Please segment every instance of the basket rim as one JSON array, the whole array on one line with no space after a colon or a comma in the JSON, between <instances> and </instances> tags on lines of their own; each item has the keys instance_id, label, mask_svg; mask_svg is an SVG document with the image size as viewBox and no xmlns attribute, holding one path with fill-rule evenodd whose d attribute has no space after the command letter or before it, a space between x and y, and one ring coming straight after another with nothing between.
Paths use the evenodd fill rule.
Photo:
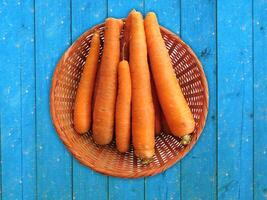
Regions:
<instances>
[{"instance_id":1,"label":"basket rim","mask_svg":"<svg viewBox=\"0 0 267 200\"><path fill-rule=\"evenodd\" d=\"M202 133L207 119L209 104L209 93L208 84L204 70L202 65L198 58L190 47L177 35L163 26L160 26L161 31L168 35L175 40L184 45L187 50L194 58L197 64L197 68L199 69L201 74L200 78L203 85L204 92L204 98L202 119L200 119L199 124L199 129L197 133L193 137L191 142L184 148L172 159L167 161L164 165L157 168L148 169L134 173L128 174L120 173L120 171L98 167L93 164L88 162L86 163L82 160L75 150L76 148L69 143L66 137L64 132L59 125L59 121L57 117L56 112L54 101L54 95L55 89L57 85L57 77L59 73L61 66L72 50L76 47L79 42L88 35L94 32L94 30L98 29L103 26L105 22L96 25L86 31L79 36L73 43L63 54L56 65L53 75L52 80L50 91L50 112L53 124L60 139L66 147L71 154L82 164L86 166L99 173L110 176L124 178L139 178L148 176L152 176L162 172L171 167L177 162L190 152L195 145L197 141Z\"/></svg>"}]
</instances>

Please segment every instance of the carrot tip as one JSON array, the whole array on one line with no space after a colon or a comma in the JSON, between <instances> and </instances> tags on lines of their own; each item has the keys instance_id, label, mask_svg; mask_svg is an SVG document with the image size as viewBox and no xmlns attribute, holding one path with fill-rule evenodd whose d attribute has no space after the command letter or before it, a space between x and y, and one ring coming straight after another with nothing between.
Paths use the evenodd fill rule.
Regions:
<instances>
[{"instance_id":1,"label":"carrot tip","mask_svg":"<svg viewBox=\"0 0 267 200\"><path fill-rule=\"evenodd\" d=\"M150 12L147 13L147 15L151 14L149 15L153 14L151 15L156 15L155 12L150 11Z\"/></svg>"},{"instance_id":2,"label":"carrot tip","mask_svg":"<svg viewBox=\"0 0 267 200\"><path fill-rule=\"evenodd\" d=\"M151 163L152 161L153 163L153 158L154 157L150 158L141 159L141 164L143 165L147 165Z\"/></svg>"},{"instance_id":3,"label":"carrot tip","mask_svg":"<svg viewBox=\"0 0 267 200\"><path fill-rule=\"evenodd\" d=\"M186 145L187 145L191 142L192 136L190 134L186 134L188 135L185 135L182 137L181 144Z\"/></svg>"}]
</instances>

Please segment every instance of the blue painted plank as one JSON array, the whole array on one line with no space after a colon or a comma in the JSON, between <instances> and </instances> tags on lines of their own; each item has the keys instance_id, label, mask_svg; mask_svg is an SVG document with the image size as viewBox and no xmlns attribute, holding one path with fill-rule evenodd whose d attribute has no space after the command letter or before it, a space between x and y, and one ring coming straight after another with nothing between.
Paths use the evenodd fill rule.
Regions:
<instances>
[{"instance_id":1,"label":"blue painted plank","mask_svg":"<svg viewBox=\"0 0 267 200\"><path fill-rule=\"evenodd\" d=\"M110 177L109 180L109 199L113 200L126 199L132 200L137 199L143 199L144 197L144 179L142 178L133 180L127 179L116 178ZM125 18L129 15L128 14L132 9L136 9L138 11L143 12L144 8L144 5L142 0L131 1L123 0L116 1L114 0L108 0L108 16L111 17L121 18Z\"/></svg>"},{"instance_id":2,"label":"blue painted plank","mask_svg":"<svg viewBox=\"0 0 267 200\"><path fill-rule=\"evenodd\" d=\"M240 199L244 200L253 198L253 139L253 83L252 44L252 4L250 0L233 0L226 3L223 1L219 1L217 6L218 10L217 14L218 36L218 199Z\"/></svg>"},{"instance_id":3,"label":"blue painted plank","mask_svg":"<svg viewBox=\"0 0 267 200\"><path fill-rule=\"evenodd\" d=\"M145 0L145 13L151 12L155 12L157 14L158 20L160 24L173 32L177 34L180 34L181 24L180 25L181 15L181 0Z\"/></svg>"},{"instance_id":4,"label":"blue painted plank","mask_svg":"<svg viewBox=\"0 0 267 200\"><path fill-rule=\"evenodd\" d=\"M0 137L0 181L1 179L0 184L0 200L2 200L2 154L1 156L2 152L1 154L2 147L2 143L1 141L2 137ZM2 110L0 113L0 135L2 135L2 130L1 121L1 117L2 113L1 115ZM2 92L2 85L1 83L0 88L1 94ZM2 105L2 101L0 99L0 105Z\"/></svg>"},{"instance_id":5,"label":"blue painted plank","mask_svg":"<svg viewBox=\"0 0 267 200\"><path fill-rule=\"evenodd\" d=\"M95 25L99 24L104 22L107 16L107 0L90 1L78 0L72 0L72 40L73 42L83 33Z\"/></svg>"},{"instance_id":6,"label":"blue painted plank","mask_svg":"<svg viewBox=\"0 0 267 200\"><path fill-rule=\"evenodd\" d=\"M267 92L267 62L266 58L267 52L267 0L254 0L254 40L254 199L256 200L267 199L267 137L266 133L267 127L267 108L266 110L267 95L266 90Z\"/></svg>"},{"instance_id":7,"label":"blue painted plank","mask_svg":"<svg viewBox=\"0 0 267 200\"><path fill-rule=\"evenodd\" d=\"M180 192L181 194L180 187L181 187L180 182L180 162L173 166L173 167L162 173L153 177L146 178L145 183L145 199L180 199ZM156 13L160 24L174 32L174 33L179 34L180 30L180 17L181 11L180 4L180 0L145 0L145 13L152 11Z\"/></svg>"},{"instance_id":8,"label":"blue painted plank","mask_svg":"<svg viewBox=\"0 0 267 200\"><path fill-rule=\"evenodd\" d=\"M2 189L1 198L6 199L35 199L35 117L34 106L35 102L34 95L35 97L34 61L34 30L34 24L33 1L22 2L18 1L2 1L0 5L0 15L1 19L0 26L0 44L3 50L0 53L0 62L5 65L0 68L1 80L0 79L1 95L1 99L0 103L1 111L1 188Z\"/></svg>"},{"instance_id":9,"label":"blue painted plank","mask_svg":"<svg viewBox=\"0 0 267 200\"><path fill-rule=\"evenodd\" d=\"M1 2L1 20L0 24L1 32L1 47L3 46L5 50L1 50L0 62L6 66L0 68L2 76L1 77L1 151L2 185L2 199L22 199L22 163L21 150L22 146L21 141L21 77L21 61L20 63L21 46L24 41L17 37L18 32L22 31L21 24L22 26L22 21L17 19L20 12L20 6L14 1L9 2Z\"/></svg>"},{"instance_id":10,"label":"blue painted plank","mask_svg":"<svg viewBox=\"0 0 267 200\"><path fill-rule=\"evenodd\" d=\"M181 193L182 199L203 199L207 200L216 198L216 129L216 51L216 8L215 1L205 0L182 0L181 5L181 36L192 48L202 63L208 81L209 89L209 111L205 128L200 138L195 147L181 162Z\"/></svg>"},{"instance_id":11,"label":"blue painted plank","mask_svg":"<svg viewBox=\"0 0 267 200\"><path fill-rule=\"evenodd\" d=\"M57 1L49 0L45 1L39 0L35 0L35 7L36 51L36 96L37 138L37 194L39 199L72 199L72 180L71 157L57 135L51 121L49 109L49 95L52 75L57 62L65 50L70 44L70 1L61 0Z\"/></svg>"},{"instance_id":12,"label":"blue painted plank","mask_svg":"<svg viewBox=\"0 0 267 200\"><path fill-rule=\"evenodd\" d=\"M126 179L110 177L109 180L109 199L112 200L122 200L127 199L131 200L140 199L140 200L144 199L144 178L134 179Z\"/></svg>"},{"instance_id":13,"label":"blue painted plank","mask_svg":"<svg viewBox=\"0 0 267 200\"><path fill-rule=\"evenodd\" d=\"M81 165L78 161L74 159L73 162L73 199L79 200L80 199L107 199L108 194L107 185L107 177L97 173L90 169L86 167ZM107 15L107 4L106 0L90 1L76 0L72 2L72 39L74 43L75 39L85 31L95 25L104 21Z\"/></svg>"},{"instance_id":14,"label":"blue painted plank","mask_svg":"<svg viewBox=\"0 0 267 200\"><path fill-rule=\"evenodd\" d=\"M144 1L142 0L129 1L125 0L108 0L108 15L109 17L122 18L126 18L131 10L135 9L136 10L142 13L143 13L144 9Z\"/></svg>"},{"instance_id":15,"label":"blue painted plank","mask_svg":"<svg viewBox=\"0 0 267 200\"><path fill-rule=\"evenodd\" d=\"M35 112L35 64L34 54L35 56L34 47L34 0L22 2L18 1L17 0L17 4L19 4L21 10L20 17L22 21L21 28L22 26L22 31L19 37L22 38L21 47L22 51L20 57L21 61L21 101L22 105L21 110L21 124L22 161L22 185L23 193L22 198L28 200L36 198L36 138L35 129L36 131L35 123L36 125L35 117L36 113Z\"/></svg>"}]
</instances>

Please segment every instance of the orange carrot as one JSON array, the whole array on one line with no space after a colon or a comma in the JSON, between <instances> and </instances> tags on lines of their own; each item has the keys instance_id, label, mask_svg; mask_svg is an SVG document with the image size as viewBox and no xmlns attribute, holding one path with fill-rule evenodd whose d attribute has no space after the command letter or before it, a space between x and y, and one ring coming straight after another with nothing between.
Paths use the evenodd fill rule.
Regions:
<instances>
[{"instance_id":1,"label":"orange carrot","mask_svg":"<svg viewBox=\"0 0 267 200\"><path fill-rule=\"evenodd\" d=\"M103 53L100 66L99 73L99 77L97 89L96 93L94 109L93 116L93 137L96 143L102 145L108 144L112 141L114 129L115 107L116 102L117 82L117 69L119 61L120 55L120 34L123 24L122 20L112 18L108 18L105 24L105 28L104 39L105 37Z\"/></svg>"},{"instance_id":2,"label":"orange carrot","mask_svg":"<svg viewBox=\"0 0 267 200\"><path fill-rule=\"evenodd\" d=\"M142 16L140 12L133 11L131 18L130 45L130 66L132 85L132 134L133 144L136 156L137 156L143 159L150 159L154 155L155 149L154 151L155 141L154 134L155 116L152 97L151 90L150 75L147 58L147 50L145 34Z\"/></svg>"},{"instance_id":3,"label":"orange carrot","mask_svg":"<svg viewBox=\"0 0 267 200\"><path fill-rule=\"evenodd\" d=\"M185 135L193 132L195 125L193 116L187 103L184 97L181 89L175 75L170 58L160 31L159 25L155 13L148 13L145 19L145 29L148 48L149 59L151 63L151 67L153 76L159 99L159 101L165 117L172 133L176 136L180 136L181 137Z\"/></svg>"},{"instance_id":4,"label":"orange carrot","mask_svg":"<svg viewBox=\"0 0 267 200\"><path fill-rule=\"evenodd\" d=\"M123 57L122 59L128 60L129 58L129 49L130 35L131 19L133 13L137 11L133 10L132 10L129 14L125 21L124 30L123 46L124 45L125 45L123 49Z\"/></svg>"},{"instance_id":5,"label":"orange carrot","mask_svg":"<svg viewBox=\"0 0 267 200\"><path fill-rule=\"evenodd\" d=\"M161 123L162 131L166 134L171 134L171 132L168 124L167 123L166 119L163 113L161 113Z\"/></svg>"},{"instance_id":6,"label":"orange carrot","mask_svg":"<svg viewBox=\"0 0 267 200\"><path fill-rule=\"evenodd\" d=\"M156 92L156 91L153 80L151 78L151 87L153 102L155 113L155 134L158 135L160 134L161 130L161 109L159 104L158 99Z\"/></svg>"},{"instance_id":7,"label":"orange carrot","mask_svg":"<svg viewBox=\"0 0 267 200\"><path fill-rule=\"evenodd\" d=\"M91 47L84 66L79 85L77 91L74 107L74 127L77 132L82 134L88 132L91 126L92 112L92 99L95 81L95 78L97 69L98 61L100 46L100 37L98 32L96 32L93 36L91 43Z\"/></svg>"},{"instance_id":8,"label":"orange carrot","mask_svg":"<svg viewBox=\"0 0 267 200\"><path fill-rule=\"evenodd\" d=\"M172 134L166 120L165 115L164 117L163 113L160 114L162 114L161 116L162 122L161 120L162 129L165 134ZM181 141L180 141L182 145L187 145L191 142L192 136L191 134L186 134L188 135L183 135L185 136L181 137Z\"/></svg>"},{"instance_id":9,"label":"orange carrot","mask_svg":"<svg viewBox=\"0 0 267 200\"><path fill-rule=\"evenodd\" d=\"M98 88L99 78L100 72L99 74L100 68L100 63L98 63L98 68L96 74L95 80L94 91L92 99L92 111L94 111L96 96L96 92Z\"/></svg>"},{"instance_id":10,"label":"orange carrot","mask_svg":"<svg viewBox=\"0 0 267 200\"><path fill-rule=\"evenodd\" d=\"M116 136L116 141L117 149L121 152L127 152L129 148L130 144L130 129L131 123L130 125L131 117L131 81L129 65L127 61L124 60L119 63L118 70L118 93L116 101L116 116L115 120Z\"/></svg>"}]
</instances>

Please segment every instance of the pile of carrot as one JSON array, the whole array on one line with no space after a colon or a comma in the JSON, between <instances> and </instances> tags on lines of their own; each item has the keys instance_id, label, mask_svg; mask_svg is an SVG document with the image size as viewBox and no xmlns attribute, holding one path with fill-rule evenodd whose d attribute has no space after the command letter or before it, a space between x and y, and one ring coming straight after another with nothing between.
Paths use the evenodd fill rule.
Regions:
<instances>
[{"instance_id":1,"label":"pile of carrot","mask_svg":"<svg viewBox=\"0 0 267 200\"><path fill-rule=\"evenodd\" d=\"M141 13L134 10L130 12L124 24L121 19L108 18L105 23L103 55L99 64L100 40L99 32L97 30L92 37L89 53L86 60L77 91L74 107L74 128L78 133L83 134L92 129L94 141L100 145L107 145L115 138L117 148L119 152L124 153L128 151L132 142L136 156L147 162L152 159L155 152L155 136L163 132L182 138L182 142L187 145L190 140L190 135L193 131L195 127L194 119L189 107L184 97L180 86L176 78L168 51L161 35L160 28L155 13L148 13L144 20ZM121 33L124 29L123 37L121 39Z\"/></svg>"}]
</instances>

